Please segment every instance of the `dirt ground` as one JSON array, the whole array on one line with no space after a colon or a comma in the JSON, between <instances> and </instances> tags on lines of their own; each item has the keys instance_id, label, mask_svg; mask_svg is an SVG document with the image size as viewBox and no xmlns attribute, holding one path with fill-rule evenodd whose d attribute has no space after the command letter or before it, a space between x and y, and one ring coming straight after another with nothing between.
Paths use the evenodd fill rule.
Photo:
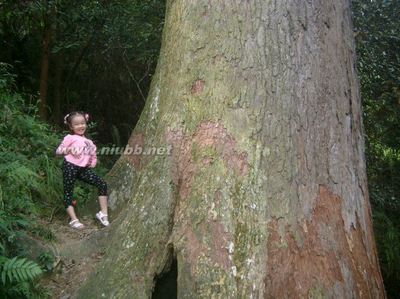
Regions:
<instances>
[{"instance_id":1,"label":"dirt ground","mask_svg":"<svg viewBox=\"0 0 400 299\"><path fill-rule=\"evenodd\" d=\"M84 216L79 219L85 226L83 230L78 230L70 228L66 219L54 219L49 223L43 223L53 232L57 239L52 243L53 251L55 255L54 269L48 274L43 277L41 284L51 292L51 298L57 298L64 299L73 298L76 291L82 284L99 261L100 261L103 254L101 248L93 250L90 245L92 238L103 229L100 223L94 217Z\"/></svg>"}]
</instances>

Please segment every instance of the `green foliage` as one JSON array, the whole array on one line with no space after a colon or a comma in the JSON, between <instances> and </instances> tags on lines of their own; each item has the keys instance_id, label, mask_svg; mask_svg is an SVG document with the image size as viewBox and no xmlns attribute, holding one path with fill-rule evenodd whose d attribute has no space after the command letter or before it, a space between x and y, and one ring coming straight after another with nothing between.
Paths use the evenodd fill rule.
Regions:
<instances>
[{"instance_id":1,"label":"green foliage","mask_svg":"<svg viewBox=\"0 0 400 299\"><path fill-rule=\"evenodd\" d=\"M374 219L376 234L377 242L379 249L381 253L381 263L383 267L383 272L387 278L398 281L400 278L400 274L397 270L397 267L400 263L400 231L396 228L396 224L394 220L384 212L375 212L374 215Z\"/></svg>"},{"instance_id":2,"label":"green foliage","mask_svg":"<svg viewBox=\"0 0 400 299\"><path fill-rule=\"evenodd\" d=\"M90 112L98 122L98 126L100 133L99 140L105 143L112 139L111 123L119 129L122 142L126 142L142 110L150 83L151 75L154 71L158 56L164 19L165 0L70 1L62 0L52 0L16 1L7 0L1 1L0 18L0 40L4 40L5 47L0 47L0 60L13 65L18 76L18 88L30 94L36 94L39 80L43 32L45 24L52 28L49 76L48 104L54 121L57 125L61 125L61 115L74 110L85 110ZM59 95L60 107L55 102L55 94ZM61 74L60 85L56 83L57 74Z\"/></svg>"},{"instance_id":3,"label":"green foliage","mask_svg":"<svg viewBox=\"0 0 400 299\"><path fill-rule=\"evenodd\" d=\"M44 298L49 297L45 290L34 284L34 279L38 277L42 274L42 269L35 262L27 260L26 258L15 257L10 259L0 255L0 298Z\"/></svg>"},{"instance_id":4,"label":"green foliage","mask_svg":"<svg viewBox=\"0 0 400 299\"><path fill-rule=\"evenodd\" d=\"M57 52L66 59L73 62L66 71L69 75L67 91L67 96L76 106L91 112L96 120L100 133L99 140L105 143L115 138L115 126L118 130L119 138L122 143L126 142L142 110L151 80L151 75L154 71L159 53L162 28L164 20L164 1L157 0L133 1L120 0L101 5L97 2L85 2L85 7L63 8L64 11L71 11L68 15L77 15L76 21L66 20L63 33L60 37L62 44L67 44L74 40L81 45L74 51L70 49ZM81 53L84 57L74 71L73 66L78 62L77 57ZM81 33L81 41L76 41L76 31ZM80 24L79 29L76 24Z\"/></svg>"},{"instance_id":5,"label":"green foliage","mask_svg":"<svg viewBox=\"0 0 400 299\"><path fill-rule=\"evenodd\" d=\"M366 152L370 197L373 209L374 227L381 268L387 294L389 298L396 298L400 291L400 222L398 218L400 211L400 74L400 13L400 7L398 1L392 0L352 0L353 7L356 43L358 58L358 69L360 80L364 114L364 123L366 134Z\"/></svg>"},{"instance_id":6,"label":"green foliage","mask_svg":"<svg viewBox=\"0 0 400 299\"><path fill-rule=\"evenodd\" d=\"M367 141L370 146L374 147L378 144L393 149L398 149L400 145L400 108L399 104L400 98L400 22L398 17L400 14L400 8L398 1L388 0L353 0L354 19L358 60L358 69L360 78L364 112L366 117L364 121L367 135Z\"/></svg>"},{"instance_id":7,"label":"green foliage","mask_svg":"<svg viewBox=\"0 0 400 299\"><path fill-rule=\"evenodd\" d=\"M0 270L1 282L4 286L8 283L18 282L22 282L26 281L31 280L40 275L42 272L41 268L33 261L29 261L25 258L20 258L16 257L9 259L2 257L0 260Z\"/></svg>"},{"instance_id":8,"label":"green foliage","mask_svg":"<svg viewBox=\"0 0 400 299\"><path fill-rule=\"evenodd\" d=\"M56 238L54 234L48 227L38 224L32 224L27 228L29 233L34 236L36 236L44 240L48 241L52 241L56 240Z\"/></svg>"},{"instance_id":9,"label":"green foliage","mask_svg":"<svg viewBox=\"0 0 400 299\"><path fill-rule=\"evenodd\" d=\"M54 205L58 203L61 196L62 187L60 178L61 174L59 167L54 161L54 149L61 138L53 132L49 126L39 122L36 118L30 115L32 112L32 107L27 107L19 96L3 93L0 94L2 105L0 112L0 181L2 185L2 197L9 199L4 202L4 210L19 212L23 213L28 211L35 214L37 208L49 205Z\"/></svg>"},{"instance_id":10,"label":"green foliage","mask_svg":"<svg viewBox=\"0 0 400 299\"><path fill-rule=\"evenodd\" d=\"M10 64L4 63L0 61L0 90L4 90L9 88L10 86L14 86L15 80L16 75L12 73L12 67Z\"/></svg>"},{"instance_id":11,"label":"green foliage","mask_svg":"<svg viewBox=\"0 0 400 299\"><path fill-rule=\"evenodd\" d=\"M54 266L54 255L48 252L44 252L39 255L38 259L42 269L47 272L52 271Z\"/></svg>"},{"instance_id":12,"label":"green foliage","mask_svg":"<svg viewBox=\"0 0 400 299\"><path fill-rule=\"evenodd\" d=\"M61 184L61 173L58 164L54 158L54 150L61 137L48 126L38 121L35 116L36 108L26 104L18 94L11 93L9 84L13 82L4 70L0 78L0 82L8 82L0 88L0 227L0 283L1 289L0 298L44 298L46 294L43 289L39 287L33 282L34 278L39 276L42 272L38 264L26 258L18 241L21 236L29 232L45 239L53 238L52 232L34 223L36 218L43 216L54 206L62 205Z\"/></svg>"},{"instance_id":13,"label":"green foliage","mask_svg":"<svg viewBox=\"0 0 400 299\"><path fill-rule=\"evenodd\" d=\"M7 287L7 289L0 289L0 298L9 299L18 299L22 298L37 299L42 299L51 298L50 292L43 287L39 284L38 284L33 281L24 281Z\"/></svg>"}]
</instances>

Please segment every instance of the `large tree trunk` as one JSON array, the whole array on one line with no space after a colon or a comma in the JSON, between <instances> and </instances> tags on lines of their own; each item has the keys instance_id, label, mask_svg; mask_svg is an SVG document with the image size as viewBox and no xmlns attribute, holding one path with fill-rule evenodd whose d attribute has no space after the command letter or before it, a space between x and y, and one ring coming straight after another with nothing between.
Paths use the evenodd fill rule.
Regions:
<instances>
[{"instance_id":1,"label":"large tree trunk","mask_svg":"<svg viewBox=\"0 0 400 299\"><path fill-rule=\"evenodd\" d=\"M366 178L360 98L355 68L355 56L348 0L328 1L271 1L169 0L168 5L160 58L143 114L129 141L130 146L172 146L172 155L124 155L116 164L110 175L111 194L110 203L115 210L122 210L117 220L112 218L113 232L109 247L103 261L79 292L80 298L151 298L156 275L167 269L174 257L178 265L178 298L385 298L373 236Z\"/></svg>"}]
</instances>

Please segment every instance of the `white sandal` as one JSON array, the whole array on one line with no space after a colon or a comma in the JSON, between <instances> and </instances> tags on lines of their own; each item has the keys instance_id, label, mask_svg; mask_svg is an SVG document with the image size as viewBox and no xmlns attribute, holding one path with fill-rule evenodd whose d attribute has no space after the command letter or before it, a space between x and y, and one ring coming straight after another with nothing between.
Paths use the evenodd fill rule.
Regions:
<instances>
[{"instance_id":1,"label":"white sandal","mask_svg":"<svg viewBox=\"0 0 400 299\"><path fill-rule=\"evenodd\" d=\"M71 220L73 221L69 222L69 226L74 229L78 229L79 230L84 228L84 225L81 223L80 223L78 219L74 219L76 220Z\"/></svg>"},{"instance_id":2,"label":"white sandal","mask_svg":"<svg viewBox=\"0 0 400 299\"><path fill-rule=\"evenodd\" d=\"M107 227L108 225L109 227L109 222L107 218L109 216L106 214L102 213L102 211L98 211L100 212L96 213L96 218L100 221L102 225Z\"/></svg>"}]
</instances>

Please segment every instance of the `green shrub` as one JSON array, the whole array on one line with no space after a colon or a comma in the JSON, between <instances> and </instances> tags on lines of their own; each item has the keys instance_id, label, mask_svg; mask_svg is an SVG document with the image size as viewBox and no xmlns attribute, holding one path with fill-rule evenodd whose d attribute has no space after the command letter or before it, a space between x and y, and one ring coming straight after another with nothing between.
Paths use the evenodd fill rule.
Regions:
<instances>
[{"instance_id":1,"label":"green shrub","mask_svg":"<svg viewBox=\"0 0 400 299\"><path fill-rule=\"evenodd\" d=\"M36 108L31 105L27 105L20 95L11 92L7 86L12 83L12 77L0 67L0 220L0 298L43 298L47 296L45 290L37 285L33 280L43 272L36 262L27 259L23 254L18 243L19 237L29 232L44 239L54 238L50 232L36 223L36 219L50 213L55 206L62 206L62 177L58 160L54 159L54 150L62 136L49 126L39 121L36 116Z\"/></svg>"}]
</instances>

